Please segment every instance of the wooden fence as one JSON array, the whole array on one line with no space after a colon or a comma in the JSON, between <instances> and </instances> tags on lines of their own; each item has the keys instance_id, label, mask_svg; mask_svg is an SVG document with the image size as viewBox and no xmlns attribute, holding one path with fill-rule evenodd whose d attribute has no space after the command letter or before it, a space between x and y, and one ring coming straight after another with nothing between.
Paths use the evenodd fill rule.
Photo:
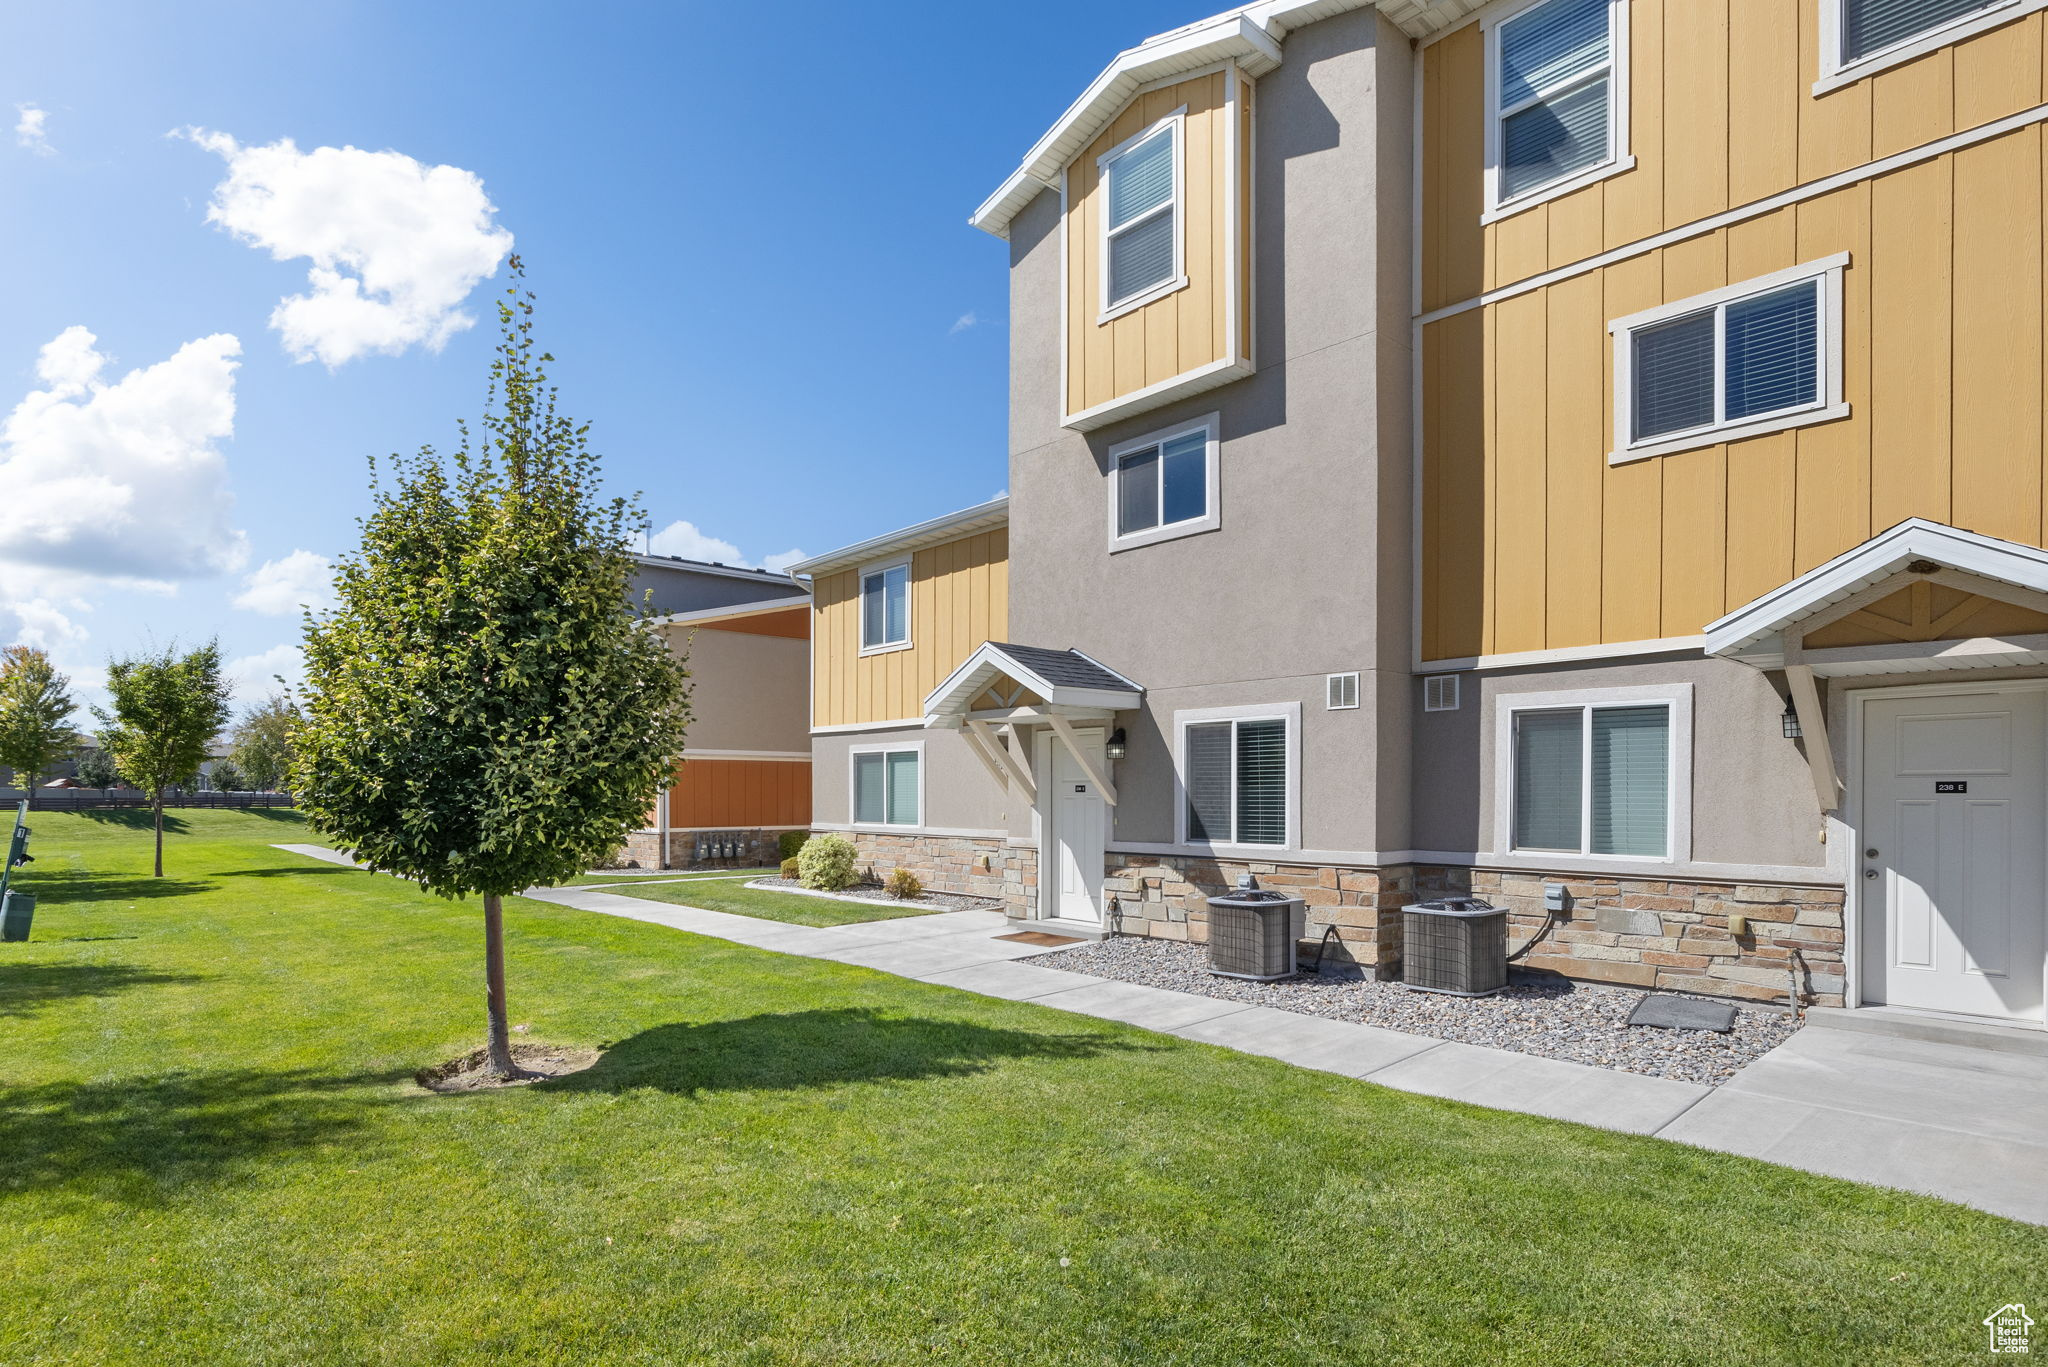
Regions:
<instances>
[{"instance_id":1,"label":"wooden fence","mask_svg":"<svg viewBox=\"0 0 2048 1367\"><path fill-rule=\"evenodd\" d=\"M10 808L27 798L33 811L64 811L105 808L149 808L147 795L136 789L38 788L27 790L0 788L0 803ZM173 789L165 791L165 808L204 808L243 809L292 808L295 804L292 795L282 793L192 791Z\"/></svg>"}]
</instances>

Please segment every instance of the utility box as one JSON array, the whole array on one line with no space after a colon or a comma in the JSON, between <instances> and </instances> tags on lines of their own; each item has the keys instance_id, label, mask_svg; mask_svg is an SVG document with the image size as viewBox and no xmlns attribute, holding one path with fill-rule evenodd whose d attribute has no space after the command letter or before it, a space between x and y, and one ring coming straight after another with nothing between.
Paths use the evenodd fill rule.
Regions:
<instances>
[{"instance_id":1,"label":"utility box","mask_svg":"<svg viewBox=\"0 0 2048 1367\"><path fill-rule=\"evenodd\" d=\"M1260 887L1255 876L1247 873L1230 893L1208 900L1210 971L1217 975L1259 981L1271 981L1291 976L1297 971L1295 922L1304 900Z\"/></svg>"},{"instance_id":2,"label":"utility box","mask_svg":"<svg viewBox=\"0 0 2048 1367\"><path fill-rule=\"evenodd\" d=\"M9 942L25 941L29 939L36 902L35 896L24 892L10 890L0 895L0 941Z\"/></svg>"},{"instance_id":3,"label":"utility box","mask_svg":"<svg viewBox=\"0 0 2048 1367\"><path fill-rule=\"evenodd\" d=\"M1507 942L1507 912L1480 899L1448 898L1413 904L1403 909L1403 982L1409 989L1469 997L1487 996L1501 991L1508 983Z\"/></svg>"}]
</instances>

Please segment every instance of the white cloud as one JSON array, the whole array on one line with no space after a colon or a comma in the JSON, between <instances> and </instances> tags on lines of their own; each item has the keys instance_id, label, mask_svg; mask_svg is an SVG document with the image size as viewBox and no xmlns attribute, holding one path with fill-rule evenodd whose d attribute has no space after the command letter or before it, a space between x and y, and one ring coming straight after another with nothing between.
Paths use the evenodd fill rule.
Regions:
<instances>
[{"instance_id":1,"label":"white cloud","mask_svg":"<svg viewBox=\"0 0 2048 1367\"><path fill-rule=\"evenodd\" d=\"M399 152L325 147L302 153L290 138L262 146L244 146L226 134L193 128L181 134L227 160L228 176L214 189L207 220L280 261L308 258L311 292L284 297L269 319L287 351L298 361L317 359L332 368L368 354L397 355L415 344L436 350L476 320L459 306L479 282L492 274L513 243L513 235L492 221L496 211L475 173L448 165L429 166Z\"/></svg>"},{"instance_id":2,"label":"white cloud","mask_svg":"<svg viewBox=\"0 0 2048 1367\"><path fill-rule=\"evenodd\" d=\"M232 525L226 461L215 443L232 436L235 413L234 375L241 346L233 335L218 334L186 343L171 358L107 381L108 358L85 327L73 326L42 348L36 370L42 387L26 395L0 427L0 566L40 568L98 580L172 580L238 570L246 557L245 539Z\"/></svg>"},{"instance_id":3,"label":"white cloud","mask_svg":"<svg viewBox=\"0 0 2048 1367\"><path fill-rule=\"evenodd\" d=\"M48 112L31 103L17 104L18 119L14 129L18 145L40 156L54 156L57 152L48 140L47 133Z\"/></svg>"},{"instance_id":4,"label":"white cloud","mask_svg":"<svg viewBox=\"0 0 2048 1367\"><path fill-rule=\"evenodd\" d=\"M333 566L326 558L306 550L295 550L284 558L266 562L244 579L244 590L232 600L235 607L267 615L291 615L307 607L319 612L333 604Z\"/></svg>"},{"instance_id":5,"label":"white cloud","mask_svg":"<svg viewBox=\"0 0 2048 1367\"><path fill-rule=\"evenodd\" d=\"M956 335L978 325L979 320L975 312L970 311L958 317L948 330L948 335Z\"/></svg>"},{"instance_id":6,"label":"white cloud","mask_svg":"<svg viewBox=\"0 0 2048 1367\"><path fill-rule=\"evenodd\" d=\"M281 644L261 653L232 659L223 666L223 674L233 684L236 702L243 704L258 701L278 691L280 676L284 681L284 686L296 692L304 685L304 661L301 647L290 644Z\"/></svg>"},{"instance_id":7,"label":"white cloud","mask_svg":"<svg viewBox=\"0 0 2048 1367\"><path fill-rule=\"evenodd\" d=\"M649 544L650 553L694 560L714 562L738 568L761 568L778 572L807 558L806 552L796 549L769 555L757 562L746 557L734 543L706 534L687 520L678 520L652 535Z\"/></svg>"}]
</instances>

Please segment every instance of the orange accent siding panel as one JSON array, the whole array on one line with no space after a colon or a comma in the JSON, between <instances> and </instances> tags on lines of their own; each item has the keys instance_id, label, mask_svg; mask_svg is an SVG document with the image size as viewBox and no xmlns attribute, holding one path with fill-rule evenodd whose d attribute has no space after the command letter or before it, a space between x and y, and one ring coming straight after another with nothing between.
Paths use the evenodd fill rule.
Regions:
<instances>
[{"instance_id":1,"label":"orange accent siding panel","mask_svg":"<svg viewBox=\"0 0 2048 1367\"><path fill-rule=\"evenodd\" d=\"M740 829L808 825L811 819L811 762L804 760L703 759L686 759L679 768L670 801L671 827Z\"/></svg>"}]
</instances>

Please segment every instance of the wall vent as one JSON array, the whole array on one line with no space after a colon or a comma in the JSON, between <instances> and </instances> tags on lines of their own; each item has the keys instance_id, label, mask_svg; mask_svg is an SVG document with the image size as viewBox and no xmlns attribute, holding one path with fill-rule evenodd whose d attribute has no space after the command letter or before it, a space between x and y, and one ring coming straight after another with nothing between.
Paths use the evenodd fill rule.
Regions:
<instances>
[{"instance_id":1,"label":"wall vent","mask_svg":"<svg viewBox=\"0 0 2048 1367\"><path fill-rule=\"evenodd\" d=\"M1327 707L1331 710L1354 709L1359 706L1359 686L1360 676L1357 672L1327 675Z\"/></svg>"},{"instance_id":2,"label":"wall vent","mask_svg":"<svg viewBox=\"0 0 2048 1367\"><path fill-rule=\"evenodd\" d=\"M1425 711L1433 712L1458 710L1460 706L1460 676L1455 674L1445 674L1424 677L1424 701Z\"/></svg>"}]
</instances>

